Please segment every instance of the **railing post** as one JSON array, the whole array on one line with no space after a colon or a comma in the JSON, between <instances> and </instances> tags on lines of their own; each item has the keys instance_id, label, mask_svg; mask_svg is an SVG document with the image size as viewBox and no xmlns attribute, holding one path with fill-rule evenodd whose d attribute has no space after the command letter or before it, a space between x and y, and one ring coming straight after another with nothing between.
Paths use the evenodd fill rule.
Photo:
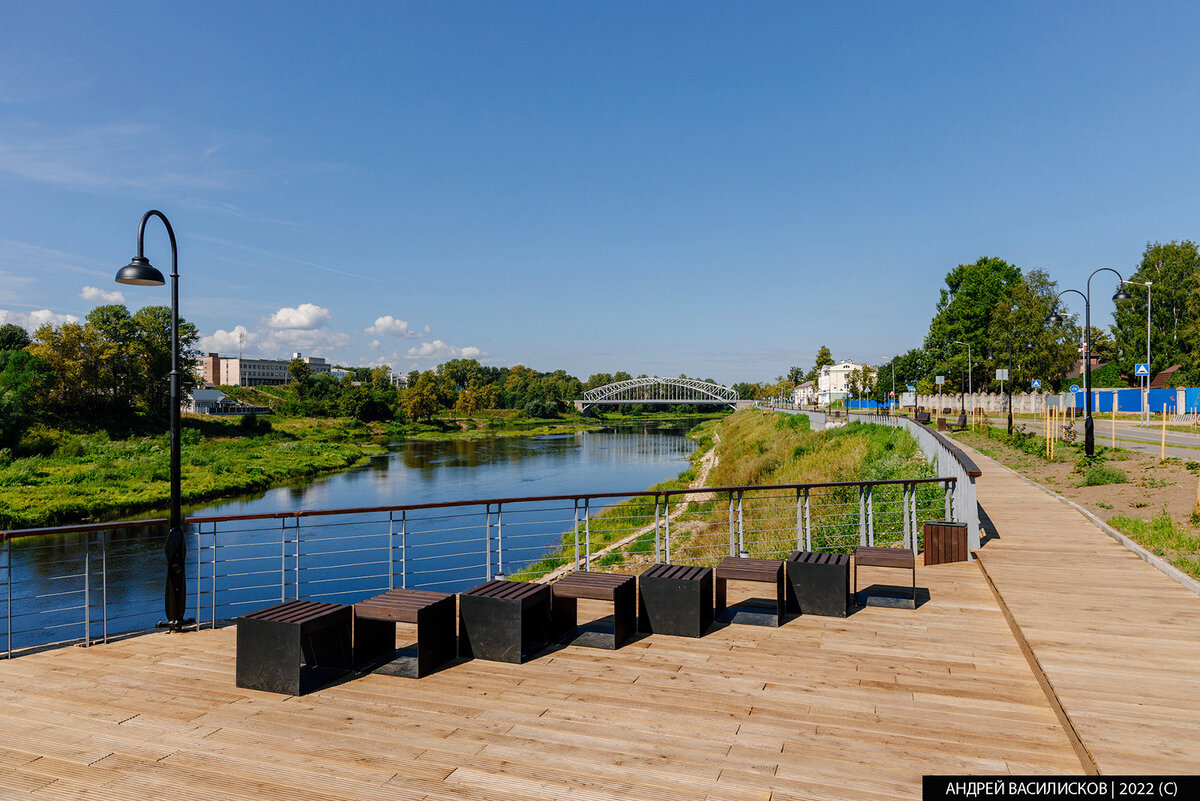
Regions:
<instances>
[{"instance_id":1,"label":"railing post","mask_svg":"<svg viewBox=\"0 0 1200 801\"><path fill-rule=\"evenodd\" d=\"M802 491L798 488L796 492L796 546L797 550L804 550L803 514L802 501Z\"/></svg>"},{"instance_id":2,"label":"railing post","mask_svg":"<svg viewBox=\"0 0 1200 801\"><path fill-rule=\"evenodd\" d=\"M812 552L812 530L810 508L810 491L808 487L804 487L803 494L805 529L806 534L805 541L805 550Z\"/></svg>"},{"instance_id":3,"label":"railing post","mask_svg":"<svg viewBox=\"0 0 1200 801\"><path fill-rule=\"evenodd\" d=\"M195 591L196 601L195 603L197 624L197 631L199 631L202 625L201 606L201 599L202 595L201 588L202 564L202 524L197 523L196 526L196 570Z\"/></svg>"},{"instance_id":4,"label":"railing post","mask_svg":"<svg viewBox=\"0 0 1200 801\"><path fill-rule=\"evenodd\" d=\"M491 503L485 504L485 572L484 581L492 580L491 559L492 554L491 550L490 531Z\"/></svg>"},{"instance_id":5,"label":"railing post","mask_svg":"<svg viewBox=\"0 0 1200 801\"><path fill-rule=\"evenodd\" d=\"M736 534L734 512L734 497L731 492L729 497L728 518L728 536L729 556L732 557L736 556L736 549L735 538Z\"/></svg>"},{"instance_id":6,"label":"railing post","mask_svg":"<svg viewBox=\"0 0 1200 801\"><path fill-rule=\"evenodd\" d=\"M85 630L84 647L90 647L91 643L90 632L90 619L91 615L90 602L90 547L91 533L89 532L84 534L85 540L84 579L84 626Z\"/></svg>"},{"instance_id":7,"label":"railing post","mask_svg":"<svg viewBox=\"0 0 1200 801\"><path fill-rule=\"evenodd\" d=\"M661 547L660 546L660 529L661 525L660 510L660 498L656 493L655 498L655 527L654 531L655 535L654 543L655 551L655 563L660 562Z\"/></svg>"},{"instance_id":8,"label":"railing post","mask_svg":"<svg viewBox=\"0 0 1200 801\"><path fill-rule=\"evenodd\" d=\"M743 491L738 489L738 511L737 518L738 540L738 556L744 558L749 555L745 548L744 535L743 496Z\"/></svg>"},{"instance_id":9,"label":"railing post","mask_svg":"<svg viewBox=\"0 0 1200 801\"><path fill-rule=\"evenodd\" d=\"M214 521L212 533L213 539L211 550L212 558L212 582L211 587L212 589L210 602L211 604L211 618L210 625L212 629L215 629L215 613L217 589L217 582L216 578L217 572L217 545L216 524Z\"/></svg>"},{"instance_id":10,"label":"railing post","mask_svg":"<svg viewBox=\"0 0 1200 801\"><path fill-rule=\"evenodd\" d=\"M951 482L944 482L944 510L945 514L944 519L948 521L952 520L952 507L951 486Z\"/></svg>"},{"instance_id":11,"label":"railing post","mask_svg":"<svg viewBox=\"0 0 1200 801\"><path fill-rule=\"evenodd\" d=\"M401 527L401 578L402 580L401 587L407 589L407 531L406 510L402 510Z\"/></svg>"},{"instance_id":12,"label":"railing post","mask_svg":"<svg viewBox=\"0 0 1200 801\"><path fill-rule=\"evenodd\" d=\"M294 530L295 535L294 558L294 596L298 601L300 597L300 559L301 557L300 544L301 537L300 532L300 518L296 516Z\"/></svg>"},{"instance_id":13,"label":"railing post","mask_svg":"<svg viewBox=\"0 0 1200 801\"><path fill-rule=\"evenodd\" d=\"M497 503L497 571L496 578L504 577L502 546L502 504Z\"/></svg>"},{"instance_id":14,"label":"railing post","mask_svg":"<svg viewBox=\"0 0 1200 801\"><path fill-rule=\"evenodd\" d=\"M590 572L590 498L585 498L584 515L585 541L585 561L584 566L585 572Z\"/></svg>"},{"instance_id":15,"label":"railing post","mask_svg":"<svg viewBox=\"0 0 1200 801\"><path fill-rule=\"evenodd\" d=\"M870 485L866 486L867 521L868 545L875 546L875 541L874 508L873 499L875 485Z\"/></svg>"},{"instance_id":16,"label":"railing post","mask_svg":"<svg viewBox=\"0 0 1200 801\"><path fill-rule=\"evenodd\" d=\"M578 569L580 562L579 518L579 497L573 500L573 525L574 547L574 569Z\"/></svg>"},{"instance_id":17,"label":"railing post","mask_svg":"<svg viewBox=\"0 0 1200 801\"><path fill-rule=\"evenodd\" d=\"M865 497L864 488L861 484L858 486L859 500L859 513L858 517L859 537L859 545L867 546L867 541L865 503Z\"/></svg>"},{"instance_id":18,"label":"railing post","mask_svg":"<svg viewBox=\"0 0 1200 801\"><path fill-rule=\"evenodd\" d=\"M671 548L670 525L670 502L668 494L665 498L665 560L666 564L671 564Z\"/></svg>"},{"instance_id":19,"label":"railing post","mask_svg":"<svg viewBox=\"0 0 1200 801\"><path fill-rule=\"evenodd\" d=\"M103 643L107 644L108 640L107 625L107 560L106 555L107 549L106 544L107 538L102 530L100 536L102 567L102 627ZM197 613L199 595L197 591Z\"/></svg>"},{"instance_id":20,"label":"railing post","mask_svg":"<svg viewBox=\"0 0 1200 801\"><path fill-rule=\"evenodd\" d=\"M11 593L12 579L12 545L9 539L3 540L5 555L6 585L6 634L7 658L11 659L13 650L13 637L11 623L12 618L11 609L12 597Z\"/></svg>"},{"instance_id":21,"label":"railing post","mask_svg":"<svg viewBox=\"0 0 1200 801\"><path fill-rule=\"evenodd\" d=\"M904 483L902 486L902 507L903 529L903 543L906 548L910 546L910 542L911 530L909 514L909 492L910 484Z\"/></svg>"},{"instance_id":22,"label":"railing post","mask_svg":"<svg viewBox=\"0 0 1200 801\"><path fill-rule=\"evenodd\" d=\"M394 510L389 510L389 528L387 542L385 551L389 582L388 587L389 591L394 589L394 559L393 555L394 547Z\"/></svg>"},{"instance_id":23,"label":"railing post","mask_svg":"<svg viewBox=\"0 0 1200 801\"><path fill-rule=\"evenodd\" d=\"M286 517L281 518L281 559L280 582L280 604L286 600L285 588L286 584Z\"/></svg>"}]
</instances>

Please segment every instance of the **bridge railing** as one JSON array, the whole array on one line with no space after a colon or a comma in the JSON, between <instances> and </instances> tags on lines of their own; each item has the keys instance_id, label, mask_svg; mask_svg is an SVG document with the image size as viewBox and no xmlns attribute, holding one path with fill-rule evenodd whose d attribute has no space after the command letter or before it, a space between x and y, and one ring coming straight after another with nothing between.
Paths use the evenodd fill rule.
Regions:
<instances>
[{"instance_id":1,"label":"bridge railing","mask_svg":"<svg viewBox=\"0 0 1200 801\"><path fill-rule=\"evenodd\" d=\"M639 572L653 562L711 565L729 555L781 558L796 549L849 553L858 544L884 544L920 549L920 522L955 515L955 476L911 480L727 487L472 500L456 502L188 518L188 614L207 627L285 599L304 598L350 603L398 586L458 593L497 575L526 580L550 580L572 569ZM163 598L165 519L0 532L0 653L8 655L49 644L104 642L114 636L152 628L160 617Z\"/></svg>"}]
</instances>

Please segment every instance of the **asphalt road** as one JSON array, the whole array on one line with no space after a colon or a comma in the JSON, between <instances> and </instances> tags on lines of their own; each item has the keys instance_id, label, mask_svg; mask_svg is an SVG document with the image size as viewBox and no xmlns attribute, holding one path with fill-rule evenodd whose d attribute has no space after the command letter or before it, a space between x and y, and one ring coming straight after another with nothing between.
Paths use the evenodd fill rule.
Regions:
<instances>
[{"instance_id":1,"label":"asphalt road","mask_svg":"<svg viewBox=\"0 0 1200 801\"><path fill-rule=\"evenodd\" d=\"M1117 420L1115 424L1116 445L1126 449L1155 454L1160 454L1162 438L1161 426L1146 426L1139 422ZM1167 430L1166 435L1166 455L1193 461L1200 461L1200 433L1186 433ZM1113 441L1113 424L1111 419L1097 414L1094 419L1094 438L1097 446L1111 446ZM1026 431L1042 435L1042 418L1018 417L1013 420L1014 429L1023 426ZM1082 441L1084 426L1083 418L1078 418L1073 422L1078 439ZM992 426L996 428L1007 428L1007 417L992 417Z\"/></svg>"}]
</instances>

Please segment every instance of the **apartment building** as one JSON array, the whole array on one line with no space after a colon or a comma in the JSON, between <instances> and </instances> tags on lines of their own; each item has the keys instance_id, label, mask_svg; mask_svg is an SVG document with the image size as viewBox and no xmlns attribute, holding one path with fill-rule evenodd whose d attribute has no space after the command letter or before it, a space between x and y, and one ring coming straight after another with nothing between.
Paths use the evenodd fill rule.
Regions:
<instances>
[{"instance_id":1,"label":"apartment building","mask_svg":"<svg viewBox=\"0 0 1200 801\"><path fill-rule=\"evenodd\" d=\"M843 361L832 365L823 366L818 374L817 381L817 396L819 405L828 406L836 401L846 398L848 391L848 379L850 374L867 366L848 361Z\"/></svg>"},{"instance_id":2,"label":"apartment building","mask_svg":"<svg viewBox=\"0 0 1200 801\"><path fill-rule=\"evenodd\" d=\"M206 384L219 385L253 386L260 385L280 385L288 383L290 379L287 370L291 360L251 359L239 357L222 357L215 353L209 353L199 359L201 380ZM304 357L299 353L294 353L292 358L304 361L311 369L314 374L329 373L333 367L321 357Z\"/></svg>"}]
</instances>

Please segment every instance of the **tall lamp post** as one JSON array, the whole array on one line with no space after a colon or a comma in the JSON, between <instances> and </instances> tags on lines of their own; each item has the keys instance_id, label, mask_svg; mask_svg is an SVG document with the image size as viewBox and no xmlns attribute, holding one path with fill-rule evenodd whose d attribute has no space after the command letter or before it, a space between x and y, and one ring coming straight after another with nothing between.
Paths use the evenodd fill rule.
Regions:
<instances>
[{"instance_id":1,"label":"tall lamp post","mask_svg":"<svg viewBox=\"0 0 1200 801\"><path fill-rule=\"evenodd\" d=\"M1114 273L1120 282L1125 283L1120 273L1111 268L1099 268L1089 276L1086 286L1086 293L1071 289L1064 290L1056 295L1056 301L1063 294L1072 292L1081 296L1085 303L1085 345L1084 362L1085 384L1085 453L1088 458L1094 457L1094 427L1092 415L1091 375L1090 291L1090 281L1097 273L1105 271ZM1119 286L1117 292L1111 297L1114 302L1128 301L1131 297ZM1064 318L1057 312L1053 312L1045 318L1047 323L1061 323Z\"/></svg>"},{"instance_id":2,"label":"tall lamp post","mask_svg":"<svg viewBox=\"0 0 1200 801\"><path fill-rule=\"evenodd\" d=\"M1144 420L1149 421L1149 413L1148 392L1150 380L1151 346L1151 287L1154 282L1148 281L1143 283L1129 280L1125 280L1121 283L1145 286L1147 289L1147 326L1146 349L1146 362L1147 366L1146 387L1143 397L1143 404Z\"/></svg>"},{"instance_id":3,"label":"tall lamp post","mask_svg":"<svg viewBox=\"0 0 1200 801\"><path fill-rule=\"evenodd\" d=\"M968 394L973 394L972 371L972 366L971 347L970 343L961 341L954 341L954 344L963 344L967 346L968 350ZM964 405L964 413L965 411L965 403Z\"/></svg>"},{"instance_id":4,"label":"tall lamp post","mask_svg":"<svg viewBox=\"0 0 1200 801\"><path fill-rule=\"evenodd\" d=\"M185 566L186 546L181 511L180 387L177 246L172 227L162 211L150 210L144 215L139 226L137 241L137 254L128 265L119 270L115 280L122 284L145 286L161 286L165 284L164 276L144 256L144 231L150 217L158 217L165 226L171 245L172 268L171 272L172 290L171 369L169 377L170 483L170 528L165 547L167 566L165 589L165 605L166 621L158 625L177 632L193 621L184 619L187 604Z\"/></svg>"}]
</instances>

